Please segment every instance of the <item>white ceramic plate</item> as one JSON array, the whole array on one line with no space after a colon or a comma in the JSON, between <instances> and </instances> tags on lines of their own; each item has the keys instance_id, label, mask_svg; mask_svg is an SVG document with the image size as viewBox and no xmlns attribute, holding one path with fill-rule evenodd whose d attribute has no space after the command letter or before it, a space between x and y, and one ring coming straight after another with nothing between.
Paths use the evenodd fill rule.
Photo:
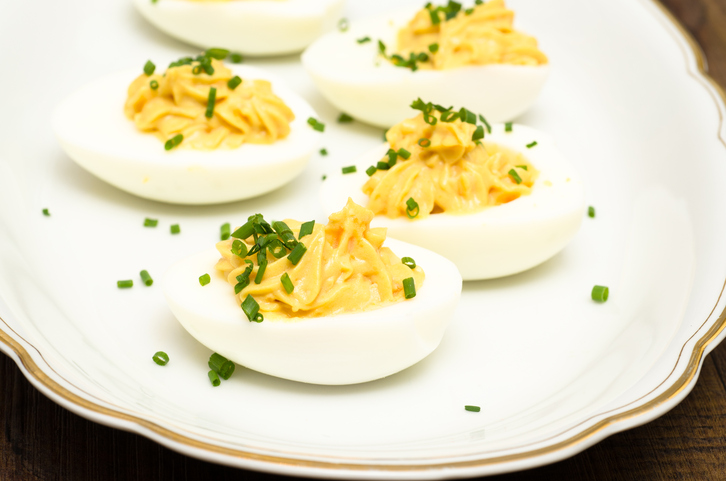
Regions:
<instances>
[{"instance_id":1,"label":"white ceramic plate","mask_svg":"<svg viewBox=\"0 0 726 481\"><path fill-rule=\"evenodd\" d=\"M208 350L191 338L170 314L158 285L118 291L114 283L146 269L158 280L173 261L213 245L222 222L238 222L254 212L322 221L316 196L321 175L338 168L380 141L381 131L358 124L336 125L336 113L314 90L295 57L254 62L286 78L291 87L309 99L327 125L324 143L331 155L315 159L299 178L276 192L249 201L214 207L169 206L133 197L87 174L62 154L50 130L50 111L63 97L88 80L129 66L141 69L148 57L159 64L192 51L157 32L137 15L126 0L44 2L44 15L37 15L38 2L3 4L0 17L18 20L0 31L2 45L16 45L5 60L15 71L0 80L5 97L0 129L0 331L3 351L13 357L36 387L66 408L101 423L137 432L179 451L214 462L286 474L342 478L435 478L472 476L529 468L573 455L613 433L650 421L676 405L693 387L704 355L723 338L726 216L722 184L726 174L725 107L718 88L703 74L699 52L660 7L648 0L523 0L511 1L523 29L537 36L552 62L552 75L535 107L518 121L552 134L579 169L598 217L587 220L571 245L543 266L510 278L466 284L458 311L440 347L421 363L389 378L356 386L324 387L285 381L242 369L216 389L206 380ZM394 2L380 0L350 4L348 17L358 19ZM588 297L593 284L609 285L612 295L606 304L594 304ZM172 361L163 369L150 360L156 350L168 352ZM142 228L144 217L159 218L158 228ZM480 405L481 413L465 412L464 404ZM171 223L181 224L180 235L169 235Z\"/></svg>"}]
</instances>

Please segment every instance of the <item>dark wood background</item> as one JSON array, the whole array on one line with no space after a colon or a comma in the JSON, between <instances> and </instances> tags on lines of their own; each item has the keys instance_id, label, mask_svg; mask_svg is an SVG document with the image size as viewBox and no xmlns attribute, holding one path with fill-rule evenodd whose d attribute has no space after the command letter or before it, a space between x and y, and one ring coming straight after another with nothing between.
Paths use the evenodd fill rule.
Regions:
<instances>
[{"instance_id":1,"label":"dark wood background","mask_svg":"<svg viewBox=\"0 0 726 481\"><path fill-rule=\"evenodd\" d=\"M51 402L31 386L10 359L0 354L0 480L187 480L270 480L287 478L214 465L178 454L140 436L95 424L71 413ZM726 342L706 358L698 383L687 399L666 415L644 426L617 434L572 458L552 465L524 472L489 478L493 480L511 481L528 479L561 480L726 480ZM726 0L663 0L665 4L695 37L705 51L712 75L722 86L726 86Z\"/></svg>"}]
</instances>

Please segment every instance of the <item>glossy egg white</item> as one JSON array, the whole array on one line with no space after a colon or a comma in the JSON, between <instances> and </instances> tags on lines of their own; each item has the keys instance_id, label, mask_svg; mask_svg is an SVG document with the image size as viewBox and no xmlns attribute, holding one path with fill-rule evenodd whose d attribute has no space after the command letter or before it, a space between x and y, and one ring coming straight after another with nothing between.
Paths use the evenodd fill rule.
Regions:
<instances>
[{"instance_id":1,"label":"glossy egg white","mask_svg":"<svg viewBox=\"0 0 726 481\"><path fill-rule=\"evenodd\" d=\"M219 149L208 151L180 147L166 152L163 142L153 134L141 132L123 111L129 85L140 74L139 69L121 72L101 78L79 89L64 100L53 114L53 127L63 149L78 165L105 181L121 189L144 198L176 204L214 204L244 199L267 193L289 182L303 170L312 154L317 150L322 135L307 124L308 117L318 117L308 103L277 79L255 67L231 65L232 72L245 80L262 79L271 81L274 93L284 101L295 114L295 120L290 125L291 131L287 137L269 145L245 144L236 149Z\"/></svg>"},{"instance_id":2,"label":"glossy egg white","mask_svg":"<svg viewBox=\"0 0 726 481\"><path fill-rule=\"evenodd\" d=\"M389 55L395 51L397 32L406 25L421 6L396 10L384 16L352 23L346 32L332 31L314 42L303 54L301 59L305 68L322 94L336 107L357 119L386 129L409 116L411 100L420 97L425 101L444 105L465 106L470 110L484 115L490 122L506 122L523 113L532 105L545 83L550 65L528 66L498 64L466 67L444 70L418 70L413 73L410 69L395 66L378 55L378 39L384 41ZM356 40L368 36L369 42L359 44Z\"/></svg>"},{"instance_id":3,"label":"glossy egg white","mask_svg":"<svg viewBox=\"0 0 726 481\"><path fill-rule=\"evenodd\" d=\"M342 14L345 0L241 0L223 1L157 0L133 0L134 7L153 25L173 37L204 49L218 47L253 56L278 55L299 52L321 35L335 27Z\"/></svg>"},{"instance_id":4,"label":"glossy egg white","mask_svg":"<svg viewBox=\"0 0 726 481\"><path fill-rule=\"evenodd\" d=\"M370 311L325 317L255 323L247 320L230 284L214 267L220 256L216 249L210 249L177 262L166 272L162 281L164 293L171 311L190 334L210 349L250 369L281 378L313 384L340 385L367 382L394 374L420 361L438 346L453 315L461 293L462 280L455 266L448 260L426 249L388 238L384 245L391 248L396 255L413 257L425 272L425 279L415 298ZM205 273L210 273L211 283L202 287L197 278Z\"/></svg>"},{"instance_id":5,"label":"glossy egg white","mask_svg":"<svg viewBox=\"0 0 726 481\"><path fill-rule=\"evenodd\" d=\"M580 178L549 136L529 127L514 124L511 132L505 132L505 126L492 125L492 133L486 135L485 141L502 145L522 153L540 173L534 184L530 195L520 197L511 202L466 215L434 214L425 219L413 220L403 217L393 219L380 215L376 216L371 223L371 227L387 227L389 237L416 244L441 254L455 263L464 280L490 279L518 273L531 268L549 259L565 247L578 231L585 212L584 188ZM321 202L326 213L332 213L349 197L362 206L368 205L368 197L360 190L368 177L365 170L383 157L389 148L387 143L363 155L355 163L358 172L351 174L329 173L321 189ZM525 146L533 141L539 142L532 149Z\"/></svg>"}]
</instances>

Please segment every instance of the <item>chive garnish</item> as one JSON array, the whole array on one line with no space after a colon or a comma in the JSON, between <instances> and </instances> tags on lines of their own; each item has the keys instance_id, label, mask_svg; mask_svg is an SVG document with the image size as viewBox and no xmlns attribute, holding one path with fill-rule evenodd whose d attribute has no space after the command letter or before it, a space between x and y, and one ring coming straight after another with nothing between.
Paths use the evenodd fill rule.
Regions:
<instances>
[{"instance_id":1,"label":"chive garnish","mask_svg":"<svg viewBox=\"0 0 726 481\"><path fill-rule=\"evenodd\" d=\"M179 224L174 224L170 226L170 230L171 234L179 234L180 232L180 228Z\"/></svg>"},{"instance_id":2,"label":"chive garnish","mask_svg":"<svg viewBox=\"0 0 726 481\"><path fill-rule=\"evenodd\" d=\"M366 36L356 40L358 44L363 44L371 41L370 37Z\"/></svg>"},{"instance_id":3,"label":"chive garnish","mask_svg":"<svg viewBox=\"0 0 726 481\"><path fill-rule=\"evenodd\" d=\"M327 177L327 175L322 175L321 178L322 181L325 181Z\"/></svg>"},{"instance_id":4,"label":"chive garnish","mask_svg":"<svg viewBox=\"0 0 726 481\"><path fill-rule=\"evenodd\" d=\"M118 281L117 282L117 287L120 288L129 288L133 287L133 280L120 280Z\"/></svg>"},{"instance_id":5,"label":"chive garnish","mask_svg":"<svg viewBox=\"0 0 726 481\"><path fill-rule=\"evenodd\" d=\"M42 208L42 212L44 216L50 216L50 213L48 208L44 208L43 210Z\"/></svg>"},{"instance_id":6,"label":"chive garnish","mask_svg":"<svg viewBox=\"0 0 726 481\"><path fill-rule=\"evenodd\" d=\"M232 244L231 251L232 254L242 258L246 257L248 249L245 243L238 239L235 239Z\"/></svg>"},{"instance_id":7,"label":"chive garnish","mask_svg":"<svg viewBox=\"0 0 726 481\"><path fill-rule=\"evenodd\" d=\"M442 122L449 123L453 122L459 118L459 113L457 112L449 111L441 112L440 119Z\"/></svg>"},{"instance_id":8,"label":"chive garnish","mask_svg":"<svg viewBox=\"0 0 726 481\"><path fill-rule=\"evenodd\" d=\"M479 406L469 405L465 405L465 410L471 412L480 412L481 408Z\"/></svg>"},{"instance_id":9,"label":"chive garnish","mask_svg":"<svg viewBox=\"0 0 726 481\"><path fill-rule=\"evenodd\" d=\"M355 165L351 166L343 167L342 169L342 173L345 174L353 173L357 172L357 169Z\"/></svg>"},{"instance_id":10,"label":"chive garnish","mask_svg":"<svg viewBox=\"0 0 726 481\"><path fill-rule=\"evenodd\" d=\"M143 225L145 227L156 227L158 223L158 221L157 219L145 218Z\"/></svg>"},{"instance_id":11,"label":"chive garnish","mask_svg":"<svg viewBox=\"0 0 726 481\"><path fill-rule=\"evenodd\" d=\"M328 154L328 152L326 148L321 148L319 152L321 156L327 156Z\"/></svg>"},{"instance_id":12,"label":"chive garnish","mask_svg":"<svg viewBox=\"0 0 726 481\"><path fill-rule=\"evenodd\" d=\"M221 48L211 48L205 51L205 56L213 58L218 60L222 60L226 59L229 54L229 50Z\"/></svg>"},{"instance_id":13,"label":"chive garnish","mask_svg":"<svg viewBox=\"0 0 726 481\"><path fill-rule=\"evenodd\" d=\"M215 87L211 87L209 92L207 106L205 116L210 119L212 118L216 101L216 93L217 89Z\"/></svg>"},{"instance_id":14,"label":"chive garnish","mask_svg":"<svg viewBox=\"0 0 726 481\"><path fill-rule=\"evenodd\" d=\"M513 124L512 122L508 122L506 123L505 124L505 132L511 132L512 130Z\"/></svg>"},{"instance_id":15,"label":"chive garnish","mask_svg":"<svg viewBox=\"0 0 726 481\"><path fill-rule=\"evenodd\" d=\"M307 123L315 130L321 132L323 132L325 128L325 124L324 124L320 122L316 119L312 117L308 118Z\"/></svg>"},{"instance_id":16,"label":"chive garnish","mask_svg":"<svg viewBox=\"0 0 726 481\"><path fill-rule=\"evenodd\" d=\"M469 16L470 15L473 13L474 9L473 8L469 8L464 10L465 15Z\"/></svg>"},{"instance_id":17,"label":"chive garnish","mask_svg":"<svg viewBox=\"0 0 726 481\"><path fill-rule=\"evenodd\" d=\"M526 171L528 171L528 166L526 165L517 165L514 167L522 169Z\"/></svg>"},{"instance_id":18,"label":"chive garnish","mask_svg":"<svg viewBox=\"0 0 726 481\"><path fill-rule=\"evenodd\" d=\"M418 145L424 148L426 148L430 146L431 145L431 141L429 139L425 138L421 138L418 142Z\"/></svg>"},{"instance_id":19,"label":"chive garnish","mask_svg":"<svg viewBox=\"0 0 726 481\"><path fill-rule=\"evenodd\" d=\"M405 299L410 299L415 297L416 295L415 283L413 277L410 277L403 280L404 294Z\"/></svg>"},{"instance_id":20,"label":"chive garnish","mask_svg":"<svg viewBox=\"0 0 726 481\"><path fill-rule=\"evenodd\" d=\"M386 55L386 45L380 40L378 40L378 48L379 54L385 57Z\"/></svg>"},{"instance_id":21,"label":"chive garnish","mask_svg":"<svg viewBox=\"0 0 726 481\"><path fill-rule=\"evenodd\" d=\"M462 107L459 112L459 117L462 121L463 122L468 123L474 125L476 125L476 116L477 115L472 112L467 110L466 108Z\"/></svg>"},{"instance_id":22,"label":"chive garnish","mask_svg":"<svg viewBox=\"0 0 726 481\"><path fill-rule=\"evenodd\" d=\"M407 216L411 219L415 218L419 213L419 206L417 202L411 197L406 201L406 212Z\"/></svg>"},{"instance_id":23,"label":"chive garnish","mask_svg":"<svg viewBox=\"0 0 726 481\"><path fill-rule=\"evenodd\" d=\"M214 352L210 357L208 363L209 368L223 379L228 380L231 376L235 370L235 364L231 361L224 357Z\"/></svg>"},{"instance_id":24,"label":"chive garnish","mask_svg":"<svg viewBox=\"0 0 726 481\"><path fill-rule=\"evenodd\" d=\"M178 146L183 140L183 136L182 134L178 134L166 141L165 146L165 150L169 151L170 150Z\"/></svg>"},{"instance_id":25,"label":"chive garnish","mask_svg":"<svg viewBox=\"0 0 726 481\"><path fill-rule=\"evenodd\" d=\"M230 223L225 223L220 226L220 238L222 241L226 240L231 236L230 232L231 228Z\"/></svg>"},{"instance_id":26,"label":"chive garnish","mask_svg":"<svg viewBox=\"0 0 726 481\"><path fill-rule=\"evenodd\" d=\"M244 301L243 301L241 305L242 309L250 322L261 322L265 319L263 317L259 312L259 305L252 296L248 294Z\"/></svg>"},{"instance_id":27,"label":"chive garnish","mask_svg":"<svg viewBox=\"0 0 726 481\"><path fill-rule=\"evenodd\" d=\"M483 126L482 125L478 125L472 135L472 139L473 141L477 141L483 139L485 135Z\"/></svg>"},{"instance_id":28,"label":"chive garnish","mask_svg":"<svg viewBox=\"0 0 726 481\"><path fill-rule=\"evenodd\" d=\"M147 270L143 270L141 271L140 272L140 276L143 282L146 286L150 286L153 284L153 280Z\"/></svg>"},{"instance_id":29,"label":"chive garnish","mask_svg":"<svg viewBox=\"0 0 726 481\"><path fill-rule=\"evenodd\" d=\"M208 377L211 383L214 387L218 387L221 383L220 379L218 375L215 371L211 370L208 373Z\"/></svg>"},{"instance_id":30,"label":"chive garnish","mask_svg":"<svg viewBox=\"0 0 726 481\"><path fill-rule=\"evenodd\" d=\"M596 217L595 216L595 209L593 206L589 206L588 209L588 216L592 218Z\"/></svg>"},{"instance_id":31,"label":"chive garnish","mask_svg":"<svg viewBox=\"0 0 726 481\"><path fill-rule=\"evenodd\" d=\"M264 274L265 273L268 262L266 258L259 262L258 269L257 273L255 277L255 284L259 284L262 282Z\"/></svg>"},{"instance_id":32,"label":"chive garnish","mask_svg":"<svg viewBox=\"0 0 726 481\"><path fill-rule=\"evenodd\" d=\"M414 259L410 257L403 257L401 260L403 264L407 266L412 269L414 269L416 267L416 263Z\"/></svg>"},{"instance_id":33,"label":"chive garnish","mask_svg":"<svg viewBox=\"0 0 726 481\"><path fill-rule=\"evenodd\" d=\"M353 117L345 113L341 113L337 119L338 123L349 123L353 121L354 120Z\"/></svg>"},{"instance_id":34,"label":"chive garnish","mask_svg":"<svg viewBox=\"0 0 726 481\"><path fill-rule=\"evenodd\" d=\"M144 66L143 69L144 73L148 76L152 75L154 73L155 69L155 64L148 60Z\"/></svg>"},{"instance_id":35,"label":"chive garnish","mask_svg":"<svg viewBox=\"0 0 726 481\"><path fill-rule=\"evenodd\" d=\"M294 290L294 286L287 272L285 272L281 277L281 283L287 293L287 294L291 294Z\"/></svg>"},{"instance_id":36,"label":"chive garnish","mask_svg":"<svg viewBox=\"0 0 726 481\"><path fill-rule=\"evenodd\" d=\"M608 300L609 294L609 288L606 286L601 286L595 285L592 289L591 296L592 300L599 302L604 302Z\"/></svg>"},{"instance_id":37,"label":"chive garnish","mask_svg":"<svg viewBox=\"0 0 726 481\"><path fill-rule=\"evenodd\" d=\"M433 43L428 46L428 50L432 53L434 54L438 52L439 48L439 44L437 43Z\"/></svg>"},{"instance_id":38,"label":"chive garnish","mask_svg":"<svg viewBox=\"0 0 726 481\"><path fill-rule=\"evenodd\" d=\"M159 86L158 82L159 81L154 80L150 81L149 85L152 90L157 90Z\"/></svg>"},{"instance_id":39,"label":"chive garnish","mask_svg":"<svg viewBox=\"0 0 726 481\"><path fill-rule=\"evenodd\" d=\"M378 163L377 161L376 168L379 170L389 170L391 166L390 165L388 162L380 161Z\"/></svg>"},{"instance_id":40,"label":"chive garnish","mask_svg":"<svg viewBox=\"0 0 726 481\"><path fill-rule=\"evenodd\" d=\"M201 286L205 286L209 284L211 280L210 275L206 273L199 277L199 282Z\"/></svg>"},{"instance_id":41,"label":"chive garnish","mask_svg":"<svg viewBox=\"0 0 726 481\"><path fill-rule=\"evenodd\" d=\"M316 221L312 220L302 224L299 232L298 239L302 239L304 236L312 234L314 228L315 222Z\"/></svg>"},{"instance_id":42,"label":"chive garnish","mask_svg":"<svg viewBox=\"0 0 726 481\"><path fill-rule=\"evenodd\" d=\"M240 63L243 61L243 57L241 54L237 53L232 53L229 58L232 63Z\"/></svg>"},{"instance_id":43,"label":"chive garnish","mask_svg":"<svg viewBox=\"0 0 726 481\"><path fill-rule=\"evenodd\" d=\"M166 353L162 351L159 351L154 354L152 358L155 363L161 366L165 366L169 361L169 357Z\"/></svg>"},{"instance_id":44,"label":"chive garnish","mask_svg":"<svg viewBox=\"0 0 726 481\"><path fill-rule=\"evenodd\" d=\"M401 148L397 151L397 155L401 157L406 160L410 158L411 154L410 152L403 148Z\"/></svg>"},{"instance_id":45,"label":"chive garnish","mask_svg":"<svg viewBox=\"0 0 726 481\"><path fill-rule=\"evenodd\" d=\"M537 145L537 141L534 141L526 145L527 148L531 148Z\"/></svg>"},{"instance_id":46,"label":"chive garnish","mask_svg":"<svg viewBox=\"0 0 726 481\"><path fill-rule=\"evenodd\" d=\"M228 88L232 90L236 89L242 82L242 79L238 76L234 76L234 77L230 79L227 83Z\"/></svg>"},{"instance_id":47,"label":"chive garnish","mask_svg":"<svg viewBox=\"0 0 726 481\"><path fill-rule=\"evenodd\" d=\"M273 228L278 235L285 246L291 249L293 248L297 242L294 235L291 230L287 224L281 221L275 221L271 224Z\"/></svg>"},{"instance_id":48,"label":"chive garnish","mask_svg":"<svg viewBox=\"0 0 726 481\"><path fill-rule=\"evenodd\" d=\"M338 27L339 31L343 32L347 31L349 27L349 23L347 19L348 18L341 18L338 23Z\"/></svg>"},{"instance_id":49,"label":"chive garnish","mask_svg":"<svg viewBox=\"0 0 726 481\"><path fill-rule=\"evenodd\" d=\"M509 169L511 170L507 174L514 180L516 184L521 184L522 180L518 173L513 169Z\"/></svg>"},{"instance_id":50,"label":"chive garnish","mask_svg":"<svg viewBox=\"0 0 726 481\"><path fill-rule=\"evenodd\" d=\"M195 76L196 75L200 74L202 69L200 65L198 65L193 67L192 72Z\"/></svg>"},{"instance_id":51,"label":"chive garnish","mask_svg":"<svg viewBox=\"0 0 726 481\"><path fill-rule=\"evenodd\" d=\"M297 265L306 251L308 249L300 241L290 253L287 258L293 265Z\"/></svg>"},{"instance_id":52,"label":"chive garnish","mask_svg":"<svg viewBox=\"0 0 726 481\"><path fill-rule=\"evenodd\" d=\"M369 177L373 175L377 170L376 166L370 166L365 172Z\"/></svg>"},{"instance_id":53,"label":"chive garnish","mask_svg":"<svg viewBox=\"0 0 726 481\"><path fill-rule=\"evenodd\" d=\"M491 126L484 117L480 114L478 116L480 121L485 125L488 133L491 133L492 129Z\"/></svg>"},{"instance_id":54,"label":"chive garnish","mask_svg":"<svg viewBox=\"0 0 726 481\"><path fill-rule=\"evenodd\" d=\"M391 167L396 164L398 154L397 153L397 152L392 149L389 149L386 154L389 158L389 162L388 162Z\"/></svg>"}]
</instances>

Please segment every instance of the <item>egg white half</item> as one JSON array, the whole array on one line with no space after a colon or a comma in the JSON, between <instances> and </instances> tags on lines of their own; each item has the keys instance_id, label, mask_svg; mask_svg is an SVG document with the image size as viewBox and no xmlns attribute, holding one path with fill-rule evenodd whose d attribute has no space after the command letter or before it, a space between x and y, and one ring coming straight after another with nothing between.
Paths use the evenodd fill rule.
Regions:
<instances>
[{"instance_id":1,"label":"egg white half","mask_svg":"<svg viewBox=\"0 0 726 481\"><path fill-rule=\"evenodd\" d=\"M197 2L185 0L158 0L154 3L149 0L132 0L135 7L152 24L164 32L178 39L203 48L220 47L244 54L256 56L288 54L300 51L322 34L334 28L342 13L345 0L252 0L221 2Z\"/></svg>"},{"instance_id":2,"label":"egg white half","mask_svg":"<svg viewBox=\"0 0 726 481\"><path fill-rule=\"evenodd\" d=\"M269 145L245 144L236 149L217 149L211 152L180 147L166 152L163 142L152 134L139 131L133 122L126 117L123 110L129 84L140 74L138 70L121 72L101 78L83 87L65 99L57 108L53 116L53 127L63 149L77 164L103 180L121 189L144 198L178 204L214 204L244 199L260 195L280 187L294 178L303 170L312 154L317 150L322 135L307 124L307 118L318 116L307 102L282 84L280 80L255 67L232 65L231 70L245 80L264 79L271 81L273 90L294 112L296 118L290 125L291 130L286 138Z\"/></svg>"},{"instance_id":3,"label":"egg white half","mask_svg":"<svg viewBox=\"0 0 726 481\"><path fill-rule=\"evenodd\" d=\"M386 129L410 115L410 102L418 96L425 101L456 107L465 106L470 110L483 115L491 122L506 122L521 114L531 106L545 83L549 70L549 65L529 66L498 64L466 67L444 70L418 70L414 72L407 68L397 67L378 55L378 39L382 40L387 47L387 54L395 53L397 32L406 25L420 7L413 7L394 11L382 17L352 23L347 32L333 31L318 39L302 54L301 61L320 91L332 104L357 119ZM372 40L361 45L356 41L367 36Z\"/></svg>"},{"instance_id":4,"label":"egg white half","mask_svg":"<svg viewBox=\"0 0 726 481\"><path fill-rule=\"evenodd\" d=\"M492 134L487 134L484 140L508 147L523 154L540 173L533 186L531 194L502 205L487 208L477 213L463 215L433 214L419 221L401 217L393 219L380 215L376 216L370 224L374 227L387 227L389 237L419 245L443 255L456 264L464 280L490 279L515 274L531 268L549 259L565 247L577 232L584 216L585 205L583 184L572 167L559 151L551 137L530 127L514 124L512 132L506 133L503 125L492 125ZM355 161L357 173L343 174L339 171L328 175L321 189L321 201L326 214L332 213L350 197L359 205L366 206L369 198L360 190L368 177L364 170L383 158L390 146L386 143L365 154ZM532 148L525 148L532 141L539 143Z\"/></svg>"},{"instance_id":5,"label":"egg white half","mask_svg":"<svg viewBox=\"0 0 726 481\"><path fill-rule=\"evenodd\" d=\"M210 249L177 262L165 273L162 283L165 296L173 314L190 334L210 349L245 367L280 378L309 383L333 385L361 383L381 378L398 372L420 361L438 346L453 315L461 293L462 280L455 266L444 258L423 248L390 239L385 242L397 255L413 257L424 270L426 277L415 298L370 311L326 317L284 321L263 320L260 324L248 321L237 300L232 287L214 267L220 256L216 249ZM201 286L197 278L207 272L212 278L210 285Z\"/></svg>"}]
</instances>

